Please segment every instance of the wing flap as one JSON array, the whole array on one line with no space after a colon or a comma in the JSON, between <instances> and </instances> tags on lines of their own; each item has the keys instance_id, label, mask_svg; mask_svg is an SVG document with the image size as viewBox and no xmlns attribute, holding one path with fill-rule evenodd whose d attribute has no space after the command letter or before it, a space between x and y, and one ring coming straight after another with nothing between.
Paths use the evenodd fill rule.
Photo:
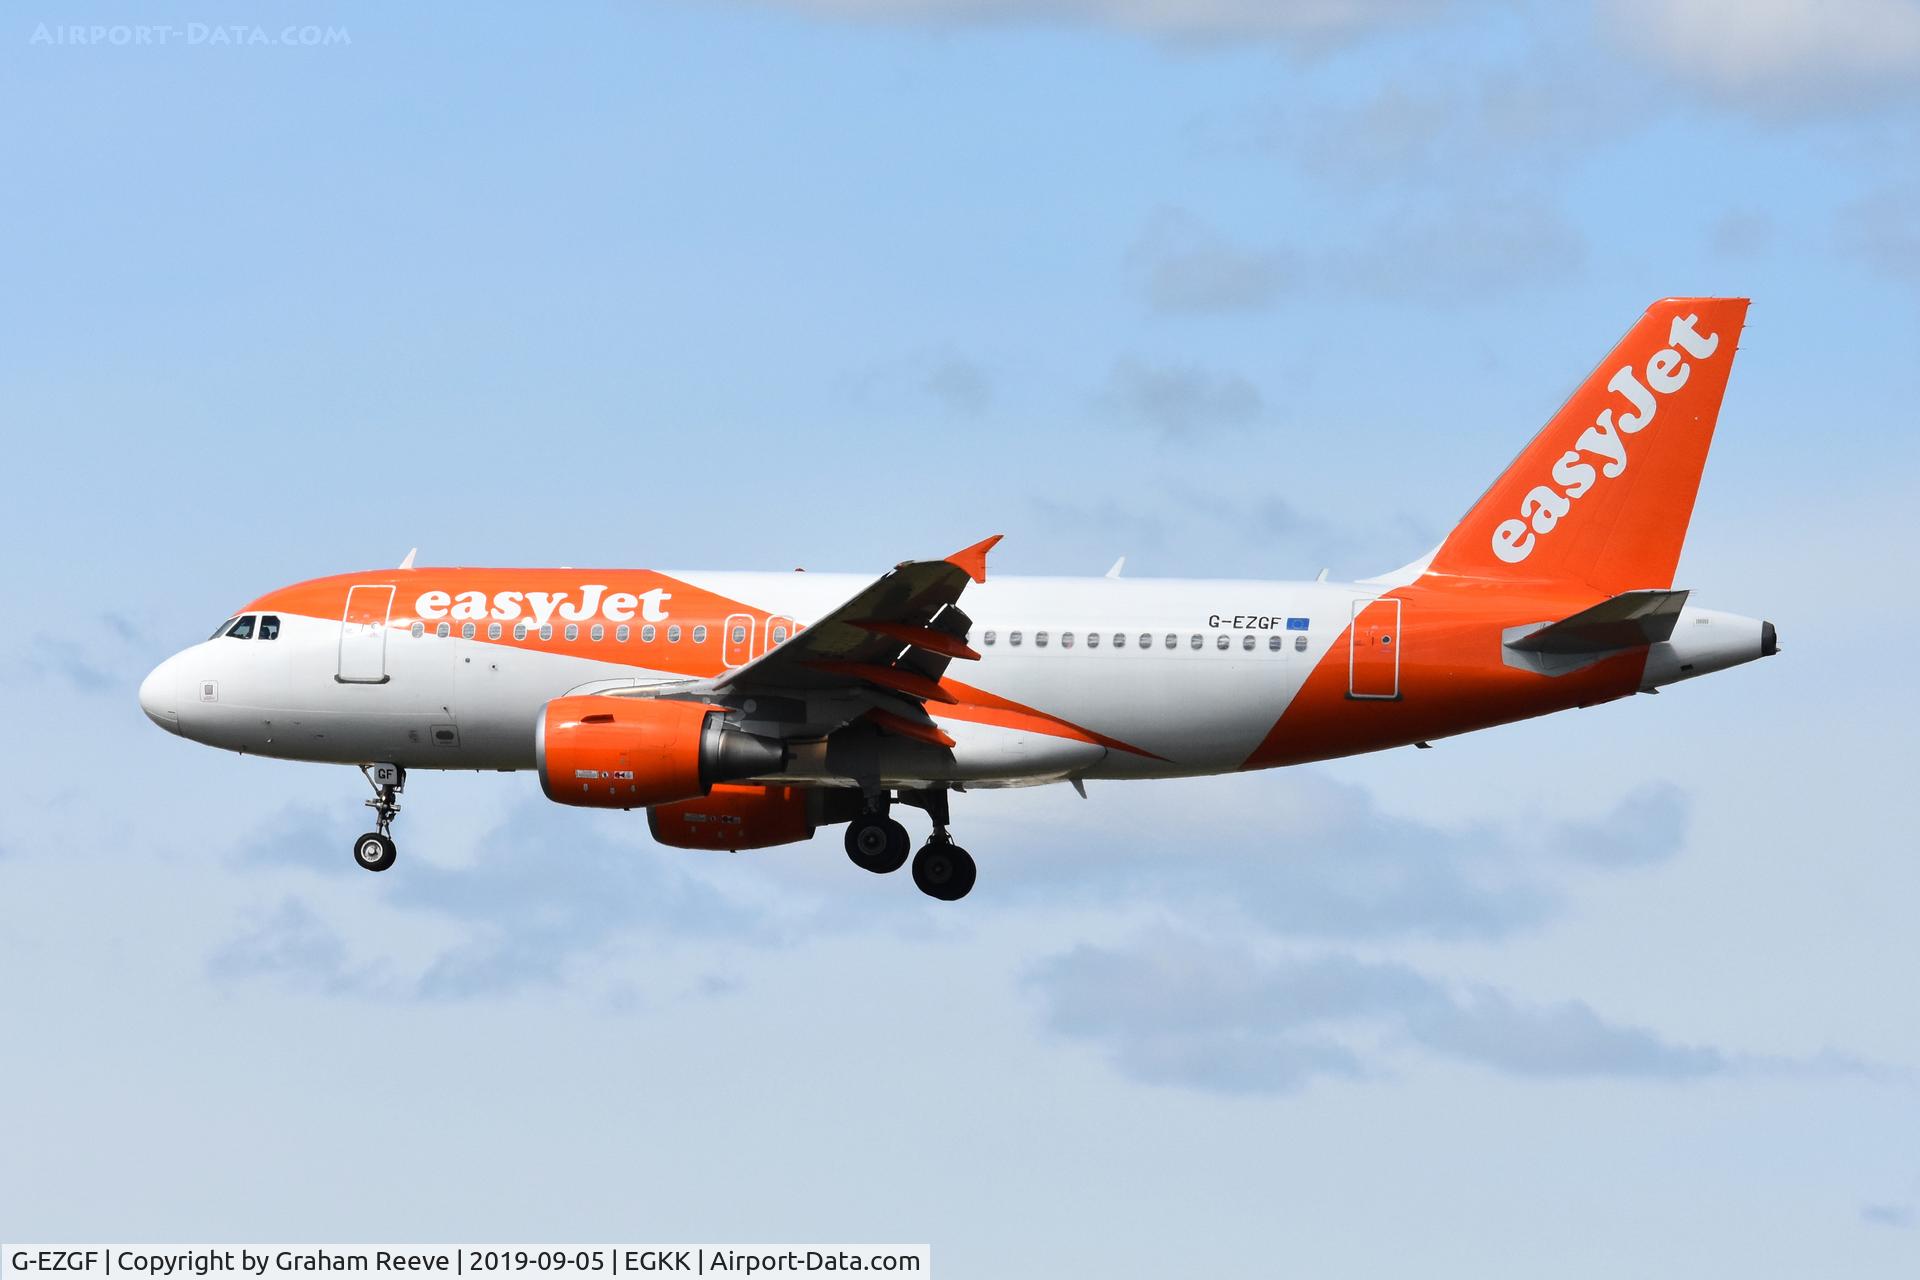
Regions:
<instances>
[{"instance_id":1,"label":"wing flap","mask_svg":"<svg viewBox=\"0 0 1920 1280\"><path fill-rule=\"evenodd\" d=\"M844 724L863 715L879 730L939 746L952 746L951 739L931 723L898 712L910 710L924 715L925 703L954 704L958 699L940 683L950 662L977 660L980 655L966 642L973 620L956 603L969 584L984 581L987 552L1000 540L997 534L944 559L904 562L825 615L753 661L718 678L709 688L713 697L747 693L799 696L809 708L832 707L822 723Z\"/></svg>"}]
</instances>

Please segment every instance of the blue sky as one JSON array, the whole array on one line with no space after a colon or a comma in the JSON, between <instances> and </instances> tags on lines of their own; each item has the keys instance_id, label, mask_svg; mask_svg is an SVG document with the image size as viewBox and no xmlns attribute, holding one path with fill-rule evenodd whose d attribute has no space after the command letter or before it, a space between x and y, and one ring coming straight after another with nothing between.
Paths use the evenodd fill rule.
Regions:
<instances>
[{"instance_id":1,"label":"blue sky","mask_svg":"<svg viewBox=\"0 0 1920 1280\"><path fill-rule=\"evenodd\" d=\"M0 1018L10 1030L0 1124L0 1233L10 1237L930 1239L944 1275L1375 1274L1911 1274L1920 1256L1920 963L1908 795L1918 707L1908 661L1920 325L1920 7L1905 0L1596 0L1591 4L1385 0L713 0L525 8L275 4L262 27L338 27L333 45L215 44L189 26L237 20L209 9L19 3L0 22L0 397L11 482L0 516L16 623L0 635L0 676L17 727L0 746ZM1665 693L1410 751L1252 777L972 797L955 809L981 885L958 911L848 866L836 838L726 861L654 848L639 821L549 807L527 777L416 777L399 828L404 862L377 880L347 865L363 786L352 772L223 757L153 731L132 698L146 669L270 586L396 560L872 570L1004 532L996 572L1279 576L1377 573L1425 552L1651 298L1697 291L1755 299L1679 578L1699 603L1775 619L1780 658ZM167 45L61 38L71 25L171 25Z\"/></svg>"}]
</instances>

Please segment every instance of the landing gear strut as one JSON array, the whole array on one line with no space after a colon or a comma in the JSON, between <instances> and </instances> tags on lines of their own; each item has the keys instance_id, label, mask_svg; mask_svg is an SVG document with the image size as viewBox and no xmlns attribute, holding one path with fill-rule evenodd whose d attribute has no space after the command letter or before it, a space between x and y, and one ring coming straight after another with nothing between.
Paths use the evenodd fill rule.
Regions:
<instances>
[{"instance_id":1,"label":"landing gear strut","mask_svg":"<svg viewBox=\"0 0 1920 1280\"><path fill-rule=\"evenodd\" d=\"M933 833L913 858L912 873L916 886L924 893L941 901L955 901L967 896L976 881L976 866L970 854L954 842L947 829L949 821L948 792L942 788L930 791L917 801L926 809L934 823Z\"/></svg>"},{"instance_id":2,"label":"landing gear strut","mask_svg":"<svg viewBox=\"0 0 1920 1280\"><path fill-rule=\"evenodd\" d=\"M354 856L357 863L366 870L380 872L393 866L397 856L397 848L390 835L390 827L400 808L397 797L405 786L405 769L395 764L379 763L360 766L376 797L365 802L376 813L376 830L362 835L354 842Z\"/></svg>"}]
</instances>

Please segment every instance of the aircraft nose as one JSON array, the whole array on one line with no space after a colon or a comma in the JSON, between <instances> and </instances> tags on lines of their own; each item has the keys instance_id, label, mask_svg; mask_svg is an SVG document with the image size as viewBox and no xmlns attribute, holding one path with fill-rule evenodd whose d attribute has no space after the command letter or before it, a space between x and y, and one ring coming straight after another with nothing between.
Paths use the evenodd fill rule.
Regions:
<instances>
[{"instance_id":1,"label":"aircraft nose","mask_svg":"<svg viewBox=\"0 0 1920 1280\"><path fill-rule=\"evenodd\" d=\"M177 658L169 658L152 670L139 686L138 698L142 710L155 724L171 733L179 734L178 689L180 683Z\"/></svg>"}]
</instances>

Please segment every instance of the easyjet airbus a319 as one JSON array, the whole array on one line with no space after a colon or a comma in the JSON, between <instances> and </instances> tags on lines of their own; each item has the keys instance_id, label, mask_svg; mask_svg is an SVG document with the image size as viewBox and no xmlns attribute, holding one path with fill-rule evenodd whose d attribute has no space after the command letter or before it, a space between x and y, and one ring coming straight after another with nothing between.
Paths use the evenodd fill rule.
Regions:
<instances>
[{"instance_id":1,"label":"easyjet airbus a319","mask_svg":"<svg viewBox=\"0 0 1920 1280\"><path fill-rule=\"evenodd\" d=\"M375 872L394 865L390 828L409 769L535 770L547 797L564 805L647 810L654 838L675 847L736 850L805 841L822 825L847 823L845 850L858 867L888 873L906 864L912 844L893 807L925 810L933 833L912 858L915 884L937 899L960 899L975 883L975 862L948 834L950 792L1045 783L1194 776L1259 769L1397 747L1635 694L1775 653L1772 624L1690 605L1672 581L1746 312L1745 299L1680 298L1656 302L1435 550L1400 570L1360 582L990 578L990 538L942 559L903 562L876 580L830 574L412 567L317 579L267 593L149 674L138 694L147 716L178 736L241 753L360 766L374 790L375 829L353 843L357 862Z\"/></svg>"}]
</instances>

